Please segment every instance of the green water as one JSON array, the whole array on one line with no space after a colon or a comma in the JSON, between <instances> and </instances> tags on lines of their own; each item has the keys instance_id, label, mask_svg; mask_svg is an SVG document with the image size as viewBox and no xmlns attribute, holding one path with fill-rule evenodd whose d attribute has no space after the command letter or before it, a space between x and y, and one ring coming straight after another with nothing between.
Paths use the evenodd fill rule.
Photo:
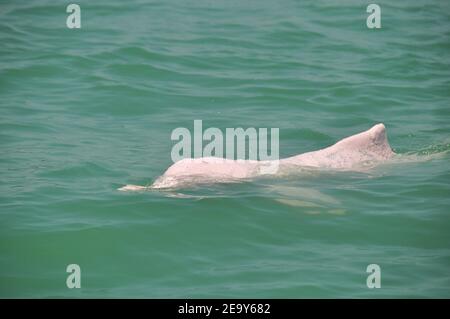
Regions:
<instances>
[{"instance_id":1,"label":"green water","mask_svg":"<svg viewBox=\"0 0 450 319\"><path fill-rule=\"evenodd\" d=\"M446 1L377 1L382 11L382 29L367 29L367 1L95 1L80 0L82 29L66 28L66 1L0 1L0 297L9 297L349 297L450 297L450 172L449 165L450 135L450 3ZM346 136L368 129L377 122L385 123L391 145L402 157L368 172L314 172L234 184L221 184L184 190L181 195L158 192L123 193L116 190L125 184L149 184L171 164L171 131L179 126L192 129L194 119L202 119L204 127L278 127L280 131L280 156L285 157L325 147ZM66 266L73 263L81 266L81 289L66 288ZM366 288L366 267L373 262L381 267L381 289Z\"/></svg>"}]
</instances>

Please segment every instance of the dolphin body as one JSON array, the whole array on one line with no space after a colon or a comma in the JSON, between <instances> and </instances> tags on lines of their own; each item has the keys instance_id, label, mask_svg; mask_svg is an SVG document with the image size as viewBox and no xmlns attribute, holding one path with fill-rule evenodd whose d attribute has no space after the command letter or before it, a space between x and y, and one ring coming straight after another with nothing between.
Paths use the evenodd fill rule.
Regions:
<instances>
[{"instance_id":1,"label":"dolphin body","mask_svg":"<svg viewBox=\"0 0 450 319\"><path fill-rule=\"evenodd\" d=\"M365 131L345 138L326 148L301 154L276 161L235 160L213 157L193 158L186 158L175 163L168 168L163 175L156 179L154 183L150 186L127 185L118 189L124 191L129 191L151 189L167 189L208 182L230 182L249 179L268 174L276 174L286 168L293 169L306 168L318 168L340 170L360 170L365 167L374 165L390 158L395 154L389 145L384 124L380 123Z\"/></svg>"}]
</instances>

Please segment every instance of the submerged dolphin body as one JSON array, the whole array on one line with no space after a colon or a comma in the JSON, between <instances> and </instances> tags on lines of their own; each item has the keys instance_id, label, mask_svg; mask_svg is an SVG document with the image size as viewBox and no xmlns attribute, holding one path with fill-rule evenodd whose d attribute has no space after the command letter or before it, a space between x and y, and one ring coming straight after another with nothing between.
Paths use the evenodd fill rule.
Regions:
<instances>
[{"instance_id":1,"label":"submerged dolphin body","mask_svg":"<svg viewBox=\"0 0 450 319\"><path fill-rule=\"evenodd\" d=\"M144 190L148 188L154 189L175 188L191 184L206 182L230 182L238 180L248 179L274 172L272 168L277 167L276 173L286 168L297 169L306 167L342 170L358 170L367 165L372 165L391 158L394 154L388 142L384 124L377 124L368 130L343 139L331 146L317 151L309 152L276 161L269 161L235 160L212 157L197 158L193 159L189 158L178 161L168 168L165 173L161 176L149 187L133 185L127 185L118 189L123 191Z\"/></svg>"}]
</instances>

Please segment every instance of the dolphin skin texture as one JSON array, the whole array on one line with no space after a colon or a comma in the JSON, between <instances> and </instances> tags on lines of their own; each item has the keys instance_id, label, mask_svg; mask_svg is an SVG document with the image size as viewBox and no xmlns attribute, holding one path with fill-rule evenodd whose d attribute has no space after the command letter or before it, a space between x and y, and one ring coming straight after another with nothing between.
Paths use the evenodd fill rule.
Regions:
<instances>
[{"instance_id":1,"label":"dolphin skin texture","mask_svg":"<svg viewBox=\"0 0 450 319\"><path fill-rule=\"evenodd\" d=\"M294 169L306 167L310 168L342 170L359 170L365 165L373 166L378 163L388 160L395 154L388 143L386 131L384 124L380 123L365 131L345 138L326 148L274 161L236 160L213 157L193 158L186 158L175 163L168 168L163 175L156 179L154 183L150 186L127 185L118 189L124 191L153 189L176 188L185 185L207 182L229 182L254 178L259 176L271 174L275 175L284 168Z\"/></svg>"}]
</instances>

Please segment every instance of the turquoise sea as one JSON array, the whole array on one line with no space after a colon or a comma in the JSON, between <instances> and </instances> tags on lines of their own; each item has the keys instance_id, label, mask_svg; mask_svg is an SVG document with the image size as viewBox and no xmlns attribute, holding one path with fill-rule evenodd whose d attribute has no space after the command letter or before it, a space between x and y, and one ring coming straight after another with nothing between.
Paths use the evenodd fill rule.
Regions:
<instances>
[{"instance_id":1,"label":"turquoise sea","mask_svg":"<svg viewBox=\"0 0 450 319\"><path fill-rule=\"evenodd\" d=\"M0 297L43 298L137 297L142 298L213 298L218 297L253 298L383 298L450 298L450 2L437 0L397 1L376 0L381 9L381 30L366 27L368 1L353 0L285 1L253 0L75 1L81 8L81 29L69 29L66 25L68 1L0 1ZM179 126L192 129L195 118L203 120L203 127L232 128L280 128L280 156L285 157L329 146L341 138L363 131L380 122L386 125L390 144L399 155L396 159L367 172L310 171L285 177L196 187L176 192L121 192L116 189L126 184L151 184L171 163L171 131ZM78 264L81 269L81 289L66 287L68 264ZM368 264L381 266L381 288L369 289L366 284Z\"/></svg>"}]
</instances>

